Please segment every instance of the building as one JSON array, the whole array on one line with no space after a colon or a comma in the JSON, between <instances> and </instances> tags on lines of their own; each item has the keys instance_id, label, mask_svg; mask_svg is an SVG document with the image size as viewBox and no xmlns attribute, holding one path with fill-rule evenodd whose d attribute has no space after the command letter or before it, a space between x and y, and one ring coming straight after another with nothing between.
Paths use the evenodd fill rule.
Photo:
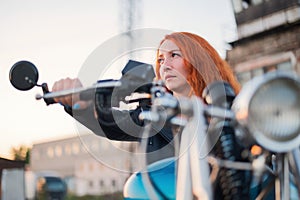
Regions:
<instances>
[{"instance_id":1,"label":"building","mask_svg":"<svg viewBox=\"0 0 300 200\"><path fill-rule=\"evenodd\" d=\"M300 0L231 0L233 7L237 26L238 40L231 42L232 49L227 52L226 59L233 68L239 80L242 84L253 77L267 72L273 70L277 70L294 71L300 73Z\"/></svg>"},{"instance_id":2,"label":"building","mask_svg":"<svg viewBox=\"0 0 300 200\"><path fill-rule=\"evenodd\" d=\"M4 200L13 199L24 199L25 197L24 174L25 166L25 162L23 161L19 161L11 160L3 158L0 157L0 199Z\"/></svg>"},{"instance_id":3,"label":"building","mask_svg":"<svg viewBox=\"0 0 300 200\"><path fill-rule=\"evenodd\" d=\"M125 182L132 172L132 163L134 162L131 153L137 147L136 143L124 142L114 142L102 137L90 133L62 139L37 143L33 145L31 152L31 170L34 172L43 172L47 171L56 173L65 179L68 186L69 192L79 196L86 195L99 195L121 191Z\"/></svg>"}]
</instances>

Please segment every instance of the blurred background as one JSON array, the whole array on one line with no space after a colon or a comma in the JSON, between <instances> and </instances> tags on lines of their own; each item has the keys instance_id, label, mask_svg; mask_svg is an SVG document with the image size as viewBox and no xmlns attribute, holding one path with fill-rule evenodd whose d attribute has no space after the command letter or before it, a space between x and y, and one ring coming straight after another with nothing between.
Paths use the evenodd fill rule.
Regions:
<instances>
[{"instance_id":1,"label":"blurred background","mask_svg":"<svg viewBox=\"0 0 300 200\"><path fill-rule=\"evenodd\" d=\"M222 57L228 61L242 85L254 77L272 70L294 71L299 74L300 46L300 6L298 0L192 0L175 2L170 0L161 1L127 0L92 1L74 0L60 1L56 0L44 2L35 0L22 1L14 0L8 1L0 0L0 24L1 28L0 39L0 89L1 103L0 150L2 177L6 178L11 173L16 177L20 177L26 171L30 171L24 181L31 179L25 188L20 184L26 194L33 190L28 185L34 186L47 183L45 176L60 177L66 183L66 187L57 182L63 192L65 188L72 196L102 195L120 192L132 166L132 158L124 156L119 160L117 152L111 151L105 163L95 159L93 152L108 152L110 145L118 145L118 148L132 150L132 144L125 143L119 144L112 144L91 134L78 137L78 128L73 119L65 113L60 105L54 105L46 106L44 102L35 100L35 95L41 92L41 88L35 88L29 91L21 92L12 87L9 81L9 70L14 63L21 60L28 60L34 63L38 69L40 82L48 82L50 89L55 81L65 77L76 77L85 60L99 45L117 35L130 30L146 28L163 29L174 31L189 31L200 35L210 42L217 50ZM2 197L9 193L9 188L2 188ZM21 169L16 171L4 171L11 168ZM43 177L39 181L33 177ZM124 166L124 171L119 169Z\"/></svg>"}]
</instances>

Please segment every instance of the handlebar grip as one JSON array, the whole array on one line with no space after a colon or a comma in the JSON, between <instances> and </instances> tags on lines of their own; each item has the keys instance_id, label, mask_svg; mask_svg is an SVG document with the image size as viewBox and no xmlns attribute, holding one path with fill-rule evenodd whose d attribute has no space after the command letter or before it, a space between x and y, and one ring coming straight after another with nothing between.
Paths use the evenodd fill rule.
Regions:
<instances>
[{"instance_id":1,"label":"handlebar grip","mask_svg":"<svg viewBox=\"0 0 300 200\"><path fill-rule=\"evenodd\" d=\"M47 83L42 83L42 85L41 86L44 94L50 93L48 87ZM58 103L52 98L48 98L46 99L44 98L45 103L48 105Z\"/></svg>"},{"instance_id":2,"label":"handlebar grip","mask_svg":"<svg viewBox=\"0 0 300 200\"><path fill-rule=\"evenodd\" d=\"M80 100L86 101L91 100L95 98L95 89L89 89L84 91L83 91L79 93L79 96Z\"/></svg>"}]
</instances>

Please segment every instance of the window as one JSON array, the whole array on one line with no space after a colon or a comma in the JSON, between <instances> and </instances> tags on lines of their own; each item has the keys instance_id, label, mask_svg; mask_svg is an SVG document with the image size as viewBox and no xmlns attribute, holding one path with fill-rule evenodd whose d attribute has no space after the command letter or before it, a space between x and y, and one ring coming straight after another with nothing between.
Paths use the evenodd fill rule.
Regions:
<instances>
[{"instance_id":1,"label":"window","mask_svg":"<svg viewBox=\"0 0 300 200\"><path fill-rule=\"evenodd\" d=\"M74 155L77 155L78 154L80 150L79 145L78 143L73 143L72 147L72 151Z\"/></svg>"},{"instance_id":2,"label":"window","mask_svg":"<svg viewBox=\"0 0 300 200\"><path fill-rule=\"evenodd\" d=\"M296 62L296 58L292 52L286 52L288 53L283 53L267 56L261 57L257 59L248 61L238 64L235 68L235 72L237 77L239 81L242 85L244 84L251 79L257 76L259 76L269 72L277 70L282 71L295 71Z\"/></svg>"},{"instance_id":3,"label":"window","mask_svg":"<svg viewBox=\"0 0 300 200\"><path fill-rule=\"evenodd\" d=\"M92 162L91 164L90 162L89 167L90 172L92 172L94 170L94 166Z\"/></svg>"},{"instance_id":4,"label":"window","mask_svg":"<svg viewBox=\"0 0 300 200\"><path fill-rule=\"evenodd\" d=\"M247 9L251 4L250 0L242 0L242 7L245 9Z\"/></svg>"},{"instance_id":5,"label":"window","mask_svg":"<svg viewBox=\"0 0 300 200\"><path fill-rule=\"evenodd\" d=\"M253 5L257 5L263 3L263 0L251 0L251 2Z\"/></svg>"},{"instance_id":6,"label":"window","mask_svg":"<svg viewBox=\"0 0 300 200\"><path fill-rule=\"evenodd\" d=\"M284 63L279 63L277 66L278 70L285 71L293 71L293 68L290 62L282 62Z\"/></svg>"},{"instance_id":7,"label":"window","mask_svg":"<svg viewBox=\"0 0 300 200\"><path fill-rule=\"evenodd\" d=\"M240 0L232 0L232 2L233 8L235 13L238 13L242 11L243 9L242 5L242 1Z\"/></svg>"},{"instance_id":8,"label":"window","mask_svg":"<svg viewBox=\"0 0 300 200\"><path fill-rule=\"evenodd\" d=\"M59 145L58 144L55 148L55 153L57 157L60 157L62 154L62 147Z\"/></svg>"},{"instance_id":9,"label":"window","mask_svg":"<svg viewBox=\"0 0 300 200\"><path fill-rule=\"evenodd\" d=\"M237 76L238 81L243 85L245 83L251 79L251 72L249 71L245 71L247 72L238 73Z\"/></svg>"},{"instance_id":10,"label":"window","mask_svg":"<svg viewBox=\"0 0 300 200\"><path fill-rule=\"evenodd\" d=\"M257 68L251 71L251 77L259 76L264 74L264 69L262 68Z\"/></svg>"},{"instance_id":11,"label":"window","mask_svg":"<svg viewBox=\"0 0 300 200\"><path fill-rule=\"evenodd\" d=\"M115 187L116 185L116 180L113 179L111 182L112 186Z\"/></svg>"},{"instance_id":12,"label":"window","mask_svg":"<svg viewBox=\"0 0 300 200\"><path fill-rule=\"evenodd\" d=\"M90 180L88 184L90 188L93 188L94 184L93 185L93 180Z\"/></svg>"},{"instance_id":13,"label":"window","mask_svg":"<svg viewBox=\"0 0 300 200\"><path fill-rule=\"evenodd\" d=\"M269 72L277 70L284 71L292 71L292 67L291 63L286 62L284 63L279 63L275 65L265 66L264 66L260 68L253 69L248 71L237 74L237 77L240 83L243 84L248 81L257 76L259 76Z\"/></svg>"},{"instance_id":14,"label":"window","mask_svg":"<svg viewBox=\"0 0 300 200\"><path fill-rule=\"evenodd\" d=\"M47 151L47 155L49 158L53 158L54 156L54 151L52 147L48 147Z\"/></svg>"},{"instance_id":15,"label":"window","mask_svg":"<svg viewBox=\"0 0 300 200\"><path fill-rule=\"evenodd\" d=\"M83 162L80 166L80 170L82 173L85 169L85 166Z\"/></svg>"},{"instance_id":16,"label":"window","mask_svg":"<svg viewBox=\"0 0 300 200\"><path fill-rule=\"evenodd\" d=\"M267 0L232 0L232 3L234 10L235 13L238 13L244 10L245 10L251 6L253 6L261 4L265 1L269 1Z\"/></svg>"},{"instance_id":17,"label":"window","mask_svg":"<svg viewBox=\"0 0 300 200\"><path fill-rule=\"evenodd\" d=\"M71 155L72 151L71 146L68 144L67 143L64 149L66 155Z\"/></svg>"},{"instance_id":18,"label":"window","mask_svg":"<svg viewBox=\"0 0 300 200\"><path fill-rule=\"evenodd\" d=\"M100 187L103 187L105 185L103 180L100 180L99 183Z\"/></svg>"}]
</instances>

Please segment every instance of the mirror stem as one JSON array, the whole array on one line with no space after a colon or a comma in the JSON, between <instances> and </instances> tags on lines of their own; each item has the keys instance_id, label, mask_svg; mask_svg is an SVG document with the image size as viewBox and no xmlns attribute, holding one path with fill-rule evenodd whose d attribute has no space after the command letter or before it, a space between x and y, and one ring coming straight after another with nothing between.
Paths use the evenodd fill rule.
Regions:
<instances>
[{"instance_id":1,"label":"mirror stem","mask_svg":"<svg viewBox=\"0 0 300 200\"><path fill-rule=\"evenodd\" d=\"M44 94L50 93L48 87L47 83L43 83L39 86L41 86ZM56 103L53 98L48 98L50 99L44 99L45 103L48 105Z\"/></svg>"}]
</instances>

